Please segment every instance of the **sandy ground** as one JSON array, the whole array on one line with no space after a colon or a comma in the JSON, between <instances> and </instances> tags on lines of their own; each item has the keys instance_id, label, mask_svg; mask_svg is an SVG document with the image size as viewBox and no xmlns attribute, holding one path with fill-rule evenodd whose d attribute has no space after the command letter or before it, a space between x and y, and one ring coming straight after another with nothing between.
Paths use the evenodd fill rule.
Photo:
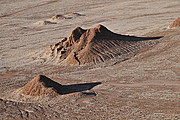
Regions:
<instances>
[{"instance_id":1,"label":"sandy ground","mask_svg":"<svg viewBox=\"0 0 180 120\"><path fill-rule=\"evenodd\" d=\"M4 93L12 91L21 87L38 74L43 74L62 84L75 84L89 82L102 82L102 84L91 89L98 95L94 96L83 95L79 93L70 95L60 96L46 103L27 103L14 100L8 101L4 99L0 99L0 119L90 119L104 119L155 120L169 119L170 120L179 120L180 118L180 45L180 29L168 29L168 25L172 23L179 16L180 10L180 4L179 0L113 0L110 1L106 0L41 0L36 1L32 0L13 0L0 0L0 86L1 98L4 98ZM83 65L79 66L61 66L50 63L46 64L43 59L39 59L45 50L49 49L49 45L53 45L63 38L68 36L73 29L78 26L85 28L93 27L98 24L102 24L114 32L122 34L141 36L165 36L157 41L159 43L150 48L140 51L132 56L127 60L122 62L120 58L99 65L87 66ZM51 20L50 18L58 14L65 15L68 19ZM44 25L37 21L44 21L49 19L52 23Z\"/></svg>"}]
</instances>

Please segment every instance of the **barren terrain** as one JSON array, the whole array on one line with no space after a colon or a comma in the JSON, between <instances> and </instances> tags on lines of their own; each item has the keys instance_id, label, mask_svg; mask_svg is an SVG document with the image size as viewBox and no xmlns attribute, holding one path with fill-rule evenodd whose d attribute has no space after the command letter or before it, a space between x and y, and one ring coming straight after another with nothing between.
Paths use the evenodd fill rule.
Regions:
<instances>
[{"instance_id":1,"label":"barren terrain","mask_svg":"<svg viewBox=\"0 0 180 120\"><path fill-rule=\"evenodd\" d=\"M180 4L179 0L88 0L24 0L0 0L0 119L58 119L103 120L107 119L128 120L180 120L180 29L176 23L172 25L173 21L180 16ZM123 43L124 48L115 39L115 42L94 42L94 47L106 45L106 47L102 47L97 53L101 55L102 59L91 64L93 55L87 50L81 53L82 57L86 52L87 56L79 58L87 58L83 64L65 64L53 59L47 57L47 51L50 50L50 46L55 45L65 38L71 35L71 33L75 28L80 27L85 30L92 28L100 24L109 30L119 35L134 36L134 38L147 38L135 44ZM41 80L41 75L46 75L51 82ZM63 86L63 91L59 95L56 88ZM106 58L110 53L115 51L112 57ZM68 49L73 51L78 44L74 47L73 45ZM48 90L48 96L40 95L41 91L43 95ZM40 74L40 79L33 78ZM125 54L121 54L118 50L122 50ZM49 96L54 94L55 90L55 96Z\"/></svg>"}]
</instances>

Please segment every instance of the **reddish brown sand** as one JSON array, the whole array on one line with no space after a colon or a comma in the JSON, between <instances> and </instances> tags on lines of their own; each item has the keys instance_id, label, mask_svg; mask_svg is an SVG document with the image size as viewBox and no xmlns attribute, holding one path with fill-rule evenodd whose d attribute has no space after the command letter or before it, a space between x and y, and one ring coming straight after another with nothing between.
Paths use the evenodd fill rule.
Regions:
<instances>
[{"instance_id":1,"label":"reddish brown sand","mask_svg":"<svg viewBox=\"0 0 180 120\"><path fill-rule=\"evenodd\" d=\"M180 17L178 17L170 26L170 28L176 28L180 27Z\"/></svg>"},{"instance_id":2,"label":"reddish brown sand","mask_svg":"<svg viewBox=\"0 0 180 120\"><path fill-rule=\"evenodd\" d=\"M57 87L58 87L62 86L60 84L53 81L45 76L41 75L39 75L37 76L30 81L23 87L22 87L20 91L21 91L22 94L33 96L38 96L45 95L52 96L57 95Z\"/></svg>"},{"instance_id":3,"label":"reddish brown sand","mask_svg":"<svg viewBox=\"0 0 180 120\"><path fill-rule=\"evenodd\" d=\"M57 58L57 61L67 64L81 64L92 63L96 64L102 62L112 59L118 56L121 56L125 54L129 54L134 52L140 49L150 46L151 43L152 45L152 41L149 41L154 39L156 38L143 38L131 36L127 36L118 34L112 32L102 25L98 25L94 28L92 28L85 30L79 27L78 27L73 30L68 38L64 38L61 42L49 47L51 48L50 53L51 59Z\"/></svg>"}]
</instances>

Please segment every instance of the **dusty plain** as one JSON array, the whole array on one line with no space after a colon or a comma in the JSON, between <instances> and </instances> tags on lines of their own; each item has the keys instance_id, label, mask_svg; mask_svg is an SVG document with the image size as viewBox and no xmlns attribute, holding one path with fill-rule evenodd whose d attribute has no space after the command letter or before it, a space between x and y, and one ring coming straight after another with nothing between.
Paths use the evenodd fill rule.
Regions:
<instances>
[{"instance_id":1,"label":"dusty plain","mask_svg":"<svg viewBox=\"0 0 180 120\"><path fill-rule=\"evenodd\" d=\"M180 0L99 0L25 0L0 0L0 119L25 119L68 119L73 120L77 119L84 120L110 120L114 119L125 120L180 120L180 28L171 28L167 27L180 15ZM96 26L102 24L112 31L119 34L130 35L141 37L151 37L164 36L154 41L156 44L147 48L143 48L137 52L129 55L121 56L99 64L93 65L61 65L52 61L48 61L42 57L45 51L49 49L49 46L68 36L73 29L79 26L86 29ZM30 101L24 101L16 98L16 94L10 94L22 87L38 74L45 75L57 82L64 85L69 85L83 83L99 82L103 83L86 92L95 94L84 94L81 92L64 95L60 95L55 98L48 100L41 99ZM62 19L54 20L50 19L54 16L58 14L63 16Z\"/></svg>"}]
</instances>

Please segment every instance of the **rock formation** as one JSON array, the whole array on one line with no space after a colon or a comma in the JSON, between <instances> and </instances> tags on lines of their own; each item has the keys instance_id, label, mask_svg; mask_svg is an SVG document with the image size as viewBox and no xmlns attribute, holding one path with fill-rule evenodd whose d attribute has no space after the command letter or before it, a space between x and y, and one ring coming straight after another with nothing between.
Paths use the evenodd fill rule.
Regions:
<instances>
[{"instance_id":1,"label":"rock formation","mask_svg":"<svg viewBox=\"0 0 180 120\"><path fill-rule=\"evenodd\" d=\"M149 40L149 38L143 38L131 36L127 36L118 34L112 32L102 25L98 25L94 28L92 28L85 30L79 27L75 28L72 32L69 37L63 39L62 41L50 46L50 51L46 54L49 54L50 58L51 59L55 59L59 62L65 64L81 64L92 63L96 64L100 62L103 62L107 60L112 59L116 57L124 54L131 53L143 47L143 41Z\"/></svg>"}]
</instances>

